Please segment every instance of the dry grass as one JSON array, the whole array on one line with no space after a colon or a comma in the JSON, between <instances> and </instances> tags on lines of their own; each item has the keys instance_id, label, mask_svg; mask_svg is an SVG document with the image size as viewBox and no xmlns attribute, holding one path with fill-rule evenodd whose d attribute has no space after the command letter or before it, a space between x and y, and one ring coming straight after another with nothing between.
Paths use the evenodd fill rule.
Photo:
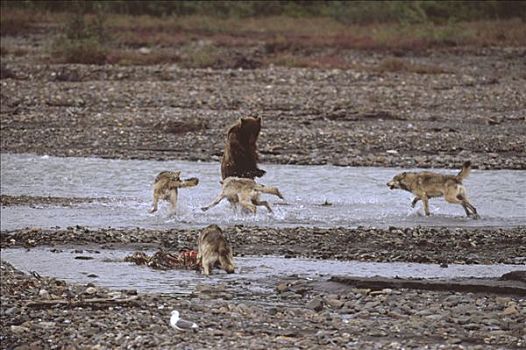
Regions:
<instances>
[{"instance_id":1,"label":"dry grass","mask_svg":"<svg viewBox=\"0 0 526 350\"><path fill-rule=\"evenodd\" d=\"M57 42L52 49L52 53L53 61L64 63L95 64L101 65L107 63L108 63L108 54L109 50L103 46L96 40L93 38L89 38L77 41L66 41L62 40Z\"/></svg>"},{"instance_id":2,"label":"dry grass","mask_svg":"<svg viewBox=\"0 0 526 350\"><path fill-rule=\"evenodd\" d=\"M28 55L30 51L24 48L20 47L13 47L3 46L3 44L0 48L0 56L4 57L10 55L19 57L22 56Z\"/></svg>"},{"instance_id":3,"label":"dry grass","mask_svg":"<svg viewBox=\"0 0 526 350\"><path fill-rule=\"evenodd\" d=\"M415 63L397 58L389 58L382 60L382 62L376 66L371 68L373 71L382 72L408 72L422 74L439 74L450 73L450 71L436 65L420 64Z\"/></svg>"},{"instance_id":4,"label":"dry grass","mask_svg":"<svg viewBox=\"0 0 526 350\"><path fill-rule=\"evenodd\" d=\"M151 65L172 63L176 63L180 61L180 57L176 54L172 52L161 50L156 50L146 54L136 50L112 50L106 57L107 63L125 65Z\"/></svg>"},{"instance_id":5,"label":"dry grass","mask_svg":"<svg viewBox=\"0 0 526 350\"><path fill-rule=\"evenodd\" d=\"M336 68L350 68L349 63L338 54L350 49L367 50L386 50L394 52L416 51L454 46L487 47L526 46L526 24L519 20L493 21L440 24L415 24L409 25L391 24L345 25L329 17L309 18L271 17L232 19L200 16L172 17L129 16L106 14L105 29L113 40L102 47L88 40L76 46L61 48L53 52L54 59L65 62L78 61L81 56L83 63L109 63L146 65L176 62L186 67L235 67L238 63L230 62L232 49L263 48L264 58L246 57L250 60L271 64L298 67ZM50 35L57 35L56 29L64 26L70 14L42 13L5 8L1 13L2 35L19 35L32 32L37 28L41 31L47 29ZM446 72L440 67L421 65L395 59L388 59L371 69L382 72L407 71L424 74L434 74ZM133 50L141 47L151 48L153 53L146 55ZM86 15L86 22L93 21L93 15Z\"/></svg>"},{"instance_id":6,"label":"dry grass","mask_svg":"<svg viewBox=\"0 0 526 350\"><path fill-rule=\"evenodd\" d=\"M63 14L40 12L28 10L3 8L0 12L0 30L1 36L17 36L33 32L38 29L38 26L43 24L51 26L55 23L59 23L65 21L65 15Z\"/></svg>"},{"instance_id":7,"label":"dry grass","mask_svg":"<svg viewBox=\"0 0 526 350\"><path fill-rule=\"evenodd\" d=\"M407 25L393 24L345 25L329 17L310 18L270 17L237 19L233 18L225 19L202 16L168 17L163 18L147 16L129 16L108 14L108 29L118 37L121 43L133 45L170 45L189 41L196 37L209 37L216 40L218 44L229 44L229 39L239 46L245 39L251 44L256 40L272 41L278 36L283 37L290 44L299 44L304 40L306 45L327 46L345 48L395 48L399 46L406 47L413 43L432 46L457 44L509 46L526 46L526 24L520 20L465 22L436 25L431 23ZM1 12L2 35L14 35L33 30L38 25L62 24L71 15L56 13L41 13L25 10L5 8Z\"/></svg>"},{"instance_id":8,"label":"dry grass","mask_svg":"<svg viewBox=\"0 0 526 350\"><path fill-rule=\"evenodd\" d=\"M115 20L111 20L112 28L120 32L132 32L139 36L149 33L150 43L159 45L191 41L193 36L206 37L218 45L231 46L252 45L259 40L269 44L277 41L281 46L308 47L323 47L369 49L419 48L456 45L499 46L526 46L526 25L519 20L452 23L439 25L427 24L402 25L398 24L352 25L345 25L330 18L302 18L274 17L235 19L223 19L202 16L174 17L160 19L146 16L138 17L116 16Z\"/></svg>"},{"instance_id":9,"label":"dry grass","mask_svg":"<svg viewBox=\"0 0 526 350\"><path fill-rule=\"evenodd\" d=\"M191 68L198 68L213 67L218 65L220 60L223 55L220 49L214 45L206 44L199 44L197 45L191 45L187 46L182 49L182 55L183 59L181 63L184 67Z\"/></svg>"},{"instance_id":10,"label":"dry grass","mask_svg":"<svg viewBox=\"0 0 526 350\"><path fill-rule=\"evenodd\" d=\"M290 53L278 53L278 54L271 56L265 60L266 65L271 64L278 66L308 68L331 69L337 68L340 69L344 69L355 68L352 64L348 63L342 55L334 54L329 54L318 56L310 56L306 57L302 56L297 56Z\"/></svg>"}]
</instances>

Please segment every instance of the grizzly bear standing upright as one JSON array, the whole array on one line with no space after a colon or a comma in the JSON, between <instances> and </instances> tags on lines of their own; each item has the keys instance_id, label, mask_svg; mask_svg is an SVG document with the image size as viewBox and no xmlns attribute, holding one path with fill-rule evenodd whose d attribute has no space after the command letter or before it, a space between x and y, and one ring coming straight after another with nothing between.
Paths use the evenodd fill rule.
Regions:
<instances>
[{"instance_id":1,"label":"grizzly bear standing upright","mask_svg":"<svg viewBox=\"0 0 526 350\"><path fill-rule=\"evenodd\" d=\"M221 162L221 173L222 179L233 176L252 179L263 176L266 172L257 167L257 163L258 159L256 142L261 128L261 117L248 117L246 118L240 118L228 131L224 152Z\"/></svg>"}]
</instances>

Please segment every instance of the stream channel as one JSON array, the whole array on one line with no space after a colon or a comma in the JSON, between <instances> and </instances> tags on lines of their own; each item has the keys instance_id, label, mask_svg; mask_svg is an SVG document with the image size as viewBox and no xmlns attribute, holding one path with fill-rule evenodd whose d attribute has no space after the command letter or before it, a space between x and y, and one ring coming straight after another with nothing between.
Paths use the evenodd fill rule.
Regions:
<instances>
[{"instance_id":1,"label":"stream channel","mask_svg":"<svg viewBox=\"0 0 526 350\"><path fill-rule=\"evenodd\" d=\"M497 170L493 171L474 170L464 182L473 203L481 216L480 220L467 219L461 206L448 204L442 199L430 200L431 217L422 216L420 203L414 210L410 205L412 194L402 191L390 191L385 184L403 169L391 168L282 165L261 165L268 173L258 182L278 187L285 197L284 201L269 195L264 195L274 209L273 215L260 206L256 215L235 214L226 201L206 212L199 210L220 192L220 165L216 162L113 160L94 158L64 158L23 154L1 154L1 194L15 196L43 196L96 199L67 206L32 204L25 206L7 206L2 208L1 225L2 232L29 227L65 227L79 225L95 229L104 227L125 228L137 227L162 229L179 228L198 228L213 223L225 226L240 224L275 227L309 226L326 227L344 226L397 227L430 226L463 227L512 227L526 224L526 171ZM92 282L111 288L131 288L146 292L189 293L200 283L215 284L234 281L248 292L273 289L280 276L295 275L309 280L337 275L428 278L496 277L513 270L524 269L522 265L450 265L445 269L433 264L348 262L327 260L289 259L278 257L236 257L237 270L235 275L219 273L212 278L203 277L194 271L160 271L123 262L123 258L133 251L100 249L77 254L71 249L51 251L48 246L30 249L3 249L2 258L22 270L82 283ZM162 170L182 170L182 178L199 177L198 187L181 189L176 216L169 216L167 203L161 203L161 210L150 215L153 179ZM74 259L77 255L90 256L89 260ZM443 170L439 172L455 174L458 170Z\"/></svg>"},{"instance_id":2,"label":"stream channel","mask_svg":"<svg viewBox=\"0 0 526 350\"><path fill-rule=\"evenodd\" d=\"M267 174L257 181L263 184L278 187L286 200L265 194L261 196L274 208L274 214L268 214L264 207L259 207L256 216L235 214L226 200L204 213L200 208L213 200L220 190L220 167L218 162L162 161L138 160L112 160L96 158L64 158L23 154L1 154L1 195L51 196L56 197L95 198L95 200L66 207L57 205L10 206L2 208L1 223L2 231L31 227L65 227L78 225L93 228L109 227L120 228L189 228L202 227L212 223L229 226L238 224L274 227L308 226L327 227L390 227L436 226L457 227L512 227L526 224L526 171L506 170L482 171L474 170L464 182L471 201L481 216L480 221L466 218L462 206L449 204L442 197L430 200L431 217L424 217L420 201L414 209L410 206L412 194L401 190L389 190L386 183L403 169L391 168L278 165L262 164ZM200 181L197 187L180 189L176 216L168 216L168 204L162 201L158 213L148 213L152 203L152 184L157 174L164 170L182 170L181 178L197 177ZM459 171L440 169L442 173L454 174Z\"/></svg>"}]
</instances>

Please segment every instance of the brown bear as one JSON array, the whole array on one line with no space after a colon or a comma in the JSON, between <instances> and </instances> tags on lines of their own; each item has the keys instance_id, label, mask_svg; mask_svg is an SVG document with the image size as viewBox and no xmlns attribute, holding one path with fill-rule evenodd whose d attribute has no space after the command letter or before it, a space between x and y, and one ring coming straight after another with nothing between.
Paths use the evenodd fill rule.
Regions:
<instances>
[{"instance_id":1,"label":"brown bear","mask_svg":"<svg viewBox=\"0 0 526 350\"><path fill-rule=\"evenodd\" d=\"M257 163L258 159L256 142L261 129L261 117L247 117L245 118L240 118L235 124L231 126L228 132L223 156L221 162L221 173L222 179L233 176L252 179L263 176L266 172L257 167Z\"/></svg>"}]
</instances>

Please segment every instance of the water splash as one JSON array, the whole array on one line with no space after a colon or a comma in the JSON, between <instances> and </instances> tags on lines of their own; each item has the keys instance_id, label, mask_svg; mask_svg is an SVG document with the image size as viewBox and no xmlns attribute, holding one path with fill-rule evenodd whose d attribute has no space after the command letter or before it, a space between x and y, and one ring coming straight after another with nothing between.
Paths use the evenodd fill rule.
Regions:
<instances>
[{"instance_id":1,"label":"water splash","mask_svg":"<svg viewBox=\"0 0 526 350\"><path fill-rule=\"evenodd\" d=\"M526 225L526 171L475 171L464 181L472 201L481 215L481 220L467 219L461 206L448 204L442 199L433 199L430 203L432 217L422 217L420 203L416 209L410 208L411 194L401 191L390 191L385 184L395 174L402 170L394 168L316 166L262 165L268 173L259 181L264 184L278 186L285 197L285 202L271 196L263 195L271 204L275 213L269 215L264 208L259 208L256 216L235 214L226 201L204 213L200 208L211 201L220 191L219 162L207 162L128 160L113 160L94 158L64 158L23 154L1 154L1 194L6 195L17 195L106 198L111 200L74 205L70 208L56 206L24 207L2 207L1 225L3 231L31 226L46 227L81 225L94 228L103 227L185 228L206 226L211 223L228 226L238 224L279 227L294 226L346 227L363 226L385 227L394 226L505 227ZM148 214L152 199L152 183L159 171L181 169L183 177L198 177L201 183L195 188L181 189L176 216L168 217L167 204L162 202L160 212ZM456 170L439 170L443 173L456 173Z\"/></svg>"}]
</instances>

